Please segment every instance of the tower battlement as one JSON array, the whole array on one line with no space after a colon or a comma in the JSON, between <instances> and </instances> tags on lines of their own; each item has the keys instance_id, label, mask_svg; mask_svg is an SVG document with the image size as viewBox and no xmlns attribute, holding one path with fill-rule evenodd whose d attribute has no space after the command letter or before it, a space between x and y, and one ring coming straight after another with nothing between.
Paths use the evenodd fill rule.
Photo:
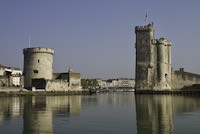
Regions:
<instances>
[{"instance_id":1,"label":"tower battlement","mask_svg":"<svg viewBox=\"0 0 200 134\"><path fill-rule=\"evenodd\" d=\"M54 50L50 48L36 47L32 48L27 48L23 49L23 54L28 53L49 53L53 55L54 54Z\"/></svg>"},{"instance_id":2,"label":"tower battlement","mask_svg":"<svg viewBox=\"0 0 200 134\"><path fill-rule=\"evenodd\" d=\"M135 32L139 32L152 31L153 29L153 23L151 23L145 26L136 26L135 28Z\"/></svg>"},{"instance_id":3,"label":"tower battlement","mask_svg":"<svg viewBox=\"0 0 200 134\"><path fill-rule=\"evenodd\" d=\"M173 43L165 38L159 38L161 39L157 40L158 45L166 45L171 46L172 44Z\"/></svg>"}]
</instances>

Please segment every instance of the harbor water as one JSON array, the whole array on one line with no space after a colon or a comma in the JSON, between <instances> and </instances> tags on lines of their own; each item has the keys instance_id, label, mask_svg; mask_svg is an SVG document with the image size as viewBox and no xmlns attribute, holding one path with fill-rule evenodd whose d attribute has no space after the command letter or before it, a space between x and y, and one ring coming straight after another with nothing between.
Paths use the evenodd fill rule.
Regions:
<instances>
[{"instance_id":1,"label":"harbor water","mask_svg":"<svg viewBox=\"0 0 200 134\"><path fill-rule=\"evenodd\" d=\"M54 96L38 96L16 97L0 97L0 133L3 134L67 134L65 133L74 134L186 134L190 133L195 134L200 134L200 96L183 95L135 95L134 92L114 92L110 93L102 93L91 95Z\"/></svg>"}]
</instances>

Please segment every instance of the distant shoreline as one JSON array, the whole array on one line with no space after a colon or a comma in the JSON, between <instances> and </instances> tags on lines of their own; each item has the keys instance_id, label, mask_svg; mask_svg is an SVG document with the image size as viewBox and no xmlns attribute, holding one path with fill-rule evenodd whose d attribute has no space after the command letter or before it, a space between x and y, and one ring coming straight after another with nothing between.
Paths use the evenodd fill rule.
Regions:
<instances>
[{"instance_id":1,"label":"distant shoreline","mask_svg":"<svg viewBox=\"0 0 200 134\"><path fill-rule=\"evenodd\" d=\"M0 87L0 97L11 97L18 96L16 97L25 96L56 96L79 95L87 95L96 93L100 93L98 92L92 92L92 90L76 91L31 91L23 88L17 87ZM170 95L176 94L183 95L187 95L191 94L200 95L200 89L196 89L193 88L189 89L180 90L162 91L150 91L152 90L137 91L136 89L135 94L169 94L167 95L172 94Z\"/></svg>"}]
</instances>

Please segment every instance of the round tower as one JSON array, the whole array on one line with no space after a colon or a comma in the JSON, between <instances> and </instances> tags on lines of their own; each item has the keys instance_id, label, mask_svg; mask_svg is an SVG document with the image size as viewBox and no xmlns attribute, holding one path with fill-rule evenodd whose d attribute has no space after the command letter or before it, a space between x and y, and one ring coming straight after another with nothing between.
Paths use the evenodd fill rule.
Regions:
<instances>
[{"instance_id":1,"label":"round tower","mask_svg":"<svg viewBox=\"0 0 200 134\"><path fill-rule=\"evenodd\" d=\"M160 85L160 89L165 89L163 90L171 89L171 47L172 43L171 42L164 38L160 38L157 43L158 49L158 81Z\"/></svg>"},{"instance_id":2,"label":"round tower","mask_svg":"<svg viewBox=\"0 0 200 134\"><path fill-rule=\"evenodd\" d=\"M46 48L36 47L34 48L27 48L23 49L24 59L24 87L26 88L30 88L32 85L32 79L36 79L41 78L48 80L50 80L52 79L53 67L53 60L54 50L49 48Z\"/></svg>"}]
</instances>

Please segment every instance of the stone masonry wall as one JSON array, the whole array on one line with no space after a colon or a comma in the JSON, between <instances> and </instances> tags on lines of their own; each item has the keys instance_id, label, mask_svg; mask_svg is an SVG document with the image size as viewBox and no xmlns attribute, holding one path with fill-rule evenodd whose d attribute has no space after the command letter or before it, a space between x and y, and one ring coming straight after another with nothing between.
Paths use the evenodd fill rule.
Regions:
<instances>
[{"instance_id":1,"label":"stone masonry wall","mask_svg":"<svg viewBox=\"0 0 200 134\"><path fill-rule=\"evenodd\" d=\"M69 72L69 76L70 90L73 91L81 91L82 90L81 85L81 77L79 73L73 73Z\"/></svg>"},{"instance_id":2,"label":"stone masonry wall","mask_svg":"<svg viewBox=\"0 0 200 134\"><path fill-rule=\"evenodd\" d=\"M69 84L70 83L65 80L52 80L54 81L50 80L46 80L46 85L45 90L48 91L69 91L70 89Z\"/></svg>"},{"instance_id":3,"label":"stone masonry wall","mask_svg":"<svg viewBox=\"0 0 200 134\"><path fill-rule=\"evenodd\" d=\"M9 81L8 77L2 76L0 78L0 87L8 87L9 85Z\"/></svg>"},{"instance_id":4,"label":"stone masonry wall","mask_svg":"<svg viewBox=\"0 0 200 134\"><path fill-rule=\"evenodd\" d=\"M191 86L195 84L200 84L200 75L195 74L182 71L174 71L172 74L172 89L175 90L179 90L186 86Z\"/></svg>"}]
</instances>

